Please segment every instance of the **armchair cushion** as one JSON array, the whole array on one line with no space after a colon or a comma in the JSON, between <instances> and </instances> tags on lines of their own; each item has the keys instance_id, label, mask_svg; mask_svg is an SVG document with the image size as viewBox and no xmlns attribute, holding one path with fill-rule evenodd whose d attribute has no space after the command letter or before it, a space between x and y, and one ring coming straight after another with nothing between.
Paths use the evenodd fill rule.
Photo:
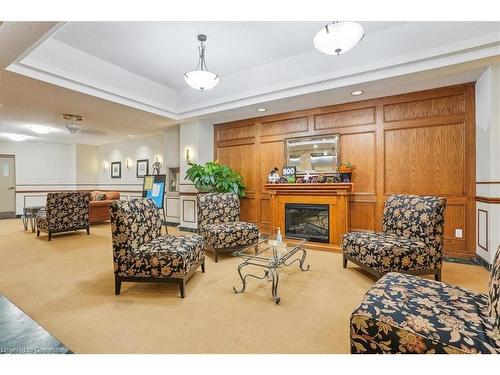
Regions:
<instances>
[{"instance_id":1,"label":"armchair cushion","mask_svg":"<svg viewBox=\"0 0 500 375\"><path fill-rule=\"evenodd\" d=\"M495 334L500 338L500 245L496 252L492 265L490 273L489 288L490 313L492 321L495 327Z\"/></svg>"},{"instance_id":2,"label":"armchair cushion","mask_svg":"<svg viewBox=\"0 0 500 375\"><path fill-rule=\"evenodd\" d=\"M90 194L86 192L57 192L57 193L47 193L46 210L46 214L36 218L37 229L46 232L60 232L86 228L89 226L89 210Z\"/></svg>"},{"instance_id":3,"label":"armchair cushion","mask_svg":"<svg viewBox=\"0 0 500 375\"><path fill-rule=\"evenodd\" d=\"M204 193L202 194L198 194L198 227L200 228L208 224L215 224L227 222L235 222L240 220L240 202L238 196L233 193Z\"/></svg>"},{"instance_id":4,"label":"armchair cushion","mask_svg":"<svg viewBox=\"0 0 500 375\"><path fill-rule=\"evenodd\" d=\"M213 248L220 248L218 249L240 246L255 243L258 239L258 228L255 224L237 221L239 222L230 222L214 224L207 224L200 228L199 232L205 239L207 245Z\"/></svg>"},{"instance_id":5,"label":"armchair cushion","mask_svg":"<svg viewBox=\"0 0 500 375\"><path fill-rule=\"evenodd\" d=\"M122 260L118 270L115 262L115 271L119 276L126 277L178 278L185 277L194 266L200 264L204 258L204 242L202 237L198 235L189 236L179 236L165 235L155 238L150 242L142 244L135 250L121 254Z\"/></svg>"},{"instance_id":6,"label":"armchair cushion","mask_svg":"<svg viewBox=\"0 0 500 375\"><path fill-rule=\"evenodd\" d=\"M343 238L343 250L345 254L357 260L367 266L381 273L393 271L403 271L441 268L440 257L434 248L428 248L424 242L413 240L409 238L385 233L374 233L352 232L346 234Z\"/></svg>"},{"instance_id":7,"label":"armchair cushion","mask_svg":"<svg viewBox=\"0 0 500 375\"><path fill-rule=\"evenodd\" d=\"M395 273L389 273L382 278L368 291L359 307L353 312L350 322L351 353L500 353L500 336L496 335L489 317L489 303L487 295L474 293L465 289L413 276Z\"/></svg>"}]
</instances>

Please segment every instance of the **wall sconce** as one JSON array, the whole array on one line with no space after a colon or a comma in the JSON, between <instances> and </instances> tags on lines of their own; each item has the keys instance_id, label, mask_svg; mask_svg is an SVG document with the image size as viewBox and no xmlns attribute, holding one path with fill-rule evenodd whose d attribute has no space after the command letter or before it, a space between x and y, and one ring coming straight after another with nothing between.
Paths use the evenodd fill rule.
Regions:
<instances>
[{"instance_id":1,"label":"wall sconce","mask_svg":"<svg viewBox=\"0 0 500 375\"><path fill-rule=\"evenodd\" d=\"M132 167L132 161L130 159L126 159L125 162L125 164L128 170L129 169Z\"/></svg>"},{"instance_id":2,"label":"wall sconce","mask_svg":"<svg viewBox=\"0 0 500 375\"><path fill-rule=\"evenodd\" d=\"M109 167L109 163L107 161L103 161L103 165L102 165L104 170L107 170Z\"/></svg>"},{"instance_id":3,"label":"wall sconce","mask_svg":"<svg viewBox=\"0 0 500 375\"><path fill-rule=\"evenodd\" d=\"M186 148L185 153L185 158L186 162L188 162L189 164L190 160L190 149L188 148Z\"/></svg>"}]
</instances>

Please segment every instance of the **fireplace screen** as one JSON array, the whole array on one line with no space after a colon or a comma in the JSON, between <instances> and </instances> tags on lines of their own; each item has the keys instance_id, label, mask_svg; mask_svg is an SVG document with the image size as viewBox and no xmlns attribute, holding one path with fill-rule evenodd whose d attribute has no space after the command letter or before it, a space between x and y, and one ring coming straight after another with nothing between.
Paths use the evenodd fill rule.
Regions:
<instances>
[{"instance_id":1,"label":"fireplace screen","mask_svg":"<svg viewBox=\"0 0 500 375\"><path fill-rule=\"evenodd\" d=\"M329 205L311 204L291 204L287 203L285 206L285 236L305 238L310 241L325 243L329 243Z\"/></svg>"}]
</instances>

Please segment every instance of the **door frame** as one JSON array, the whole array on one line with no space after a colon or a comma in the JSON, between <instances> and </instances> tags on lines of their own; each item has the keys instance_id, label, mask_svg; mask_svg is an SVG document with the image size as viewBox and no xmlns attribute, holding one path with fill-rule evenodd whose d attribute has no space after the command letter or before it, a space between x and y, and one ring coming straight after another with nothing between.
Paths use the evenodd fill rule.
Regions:
<instances>
[{"instance_id":1,"label":"door frame","mask_svg":"<svg viewBox=\"0 0 500 375\"><path fill-rule=\"evenodd\" d=\"M14 180L14 210L13 212L15 217L17 213L17 209L16 192L17 185L16 166L16 155L14 154L0 154L0 158L12 158L14 162L13 174ZM11 211L6 211L9 212ZM1 212L0 214L1 216Z\"/></svg>"}]
</instances>

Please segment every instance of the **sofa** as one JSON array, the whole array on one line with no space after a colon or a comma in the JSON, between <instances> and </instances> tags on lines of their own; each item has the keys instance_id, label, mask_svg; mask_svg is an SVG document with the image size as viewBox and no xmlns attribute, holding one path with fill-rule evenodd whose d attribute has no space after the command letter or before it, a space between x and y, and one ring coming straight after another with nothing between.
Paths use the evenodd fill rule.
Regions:
<instances>
[{"instance_id":1,"label":"sofa","mask_svg":"<svg viewBox=\"0 0 500 375\"><path fill-rule=\"evenodd\" d=\"M110 192L93 191L90 192L91 196L90 207L90 222L91 224L105 221L110 220L109 207L109 203L114 200L120 200L120 193L112 191Z\"/></svg>"},{"instance_id":2,"label":"sofa","mask_svg":"<svg viewBox=\"0 0 500 375\"><path fill-rule=\"evenodd\" d=\"M205 254L203 237L197 235L183 236L161 235L162 222L158 209L151 199L137 199L132 201L125 201L115 200L110 203L110 207L115 283L115 294L120 295L122 282L148 282L171 283L178 285L181 297L185 298L185 285L187 281L196 271L199 267L205 273Z\"/></svg>"},{"instance_id":3,"label":"sofa","mask_svg":"<svg viewBox=\"0 0 500 375\"><path fill-rule=\"evenodd\" d=\"M500 246L491 267L488 294L475 293L466 289L436 281L398 273L389 273L377 282L368 292L357 309L352 313L350 321L350 339L351 353L436 353L440 354L491 353L500 353Z\"/></svg>"},{"instance_id":4,"label":"sofa","mask_svg":"<svg viewBox=\"0 0 500 375\"><path fill-rule=\"evenodd\" d=\"M207 247L214 252L214 259L217 264L220 252L231 252L240 247L253 244L258 242L259 236L258 228L255 224L246 222L240 221L240 204L239 197L233 193L203 193L198 195L198 231L200 235L204 237Z\"/></svg>"},{"instance_id":5,"label":"sofa","mask_svg":"<svg viewBox=\"0 0 500 375\"><path fill-rule=\"evenodd\" d=\"M444 198L429 196L403 195L390 195L385 204L381 233L352 232L344 234L342 242L343 258L343 267L346 268L348 261L355 263L378 279L388 272L400 272L419 275L424 274L434 274L436 280L441 280L441 269L443 253L443 236L446 202Z\"/></svg>"},{"instance_id":6,"label":"sofa","mask_svg":"<svg viewBox=\"0 0 500 375\"><path fill-rule=\"evenodd\" d=\"M75 231L85 229L89 235L90 224L89 217L89 210L90 194L87 192L56 192L47 194L46 209L44 213L36 218L36 223L37 237L40 237L40 232L44 232L48 234L48 240L51 241L53 233L57 233Z\"/></svg>"}]
</instances>

